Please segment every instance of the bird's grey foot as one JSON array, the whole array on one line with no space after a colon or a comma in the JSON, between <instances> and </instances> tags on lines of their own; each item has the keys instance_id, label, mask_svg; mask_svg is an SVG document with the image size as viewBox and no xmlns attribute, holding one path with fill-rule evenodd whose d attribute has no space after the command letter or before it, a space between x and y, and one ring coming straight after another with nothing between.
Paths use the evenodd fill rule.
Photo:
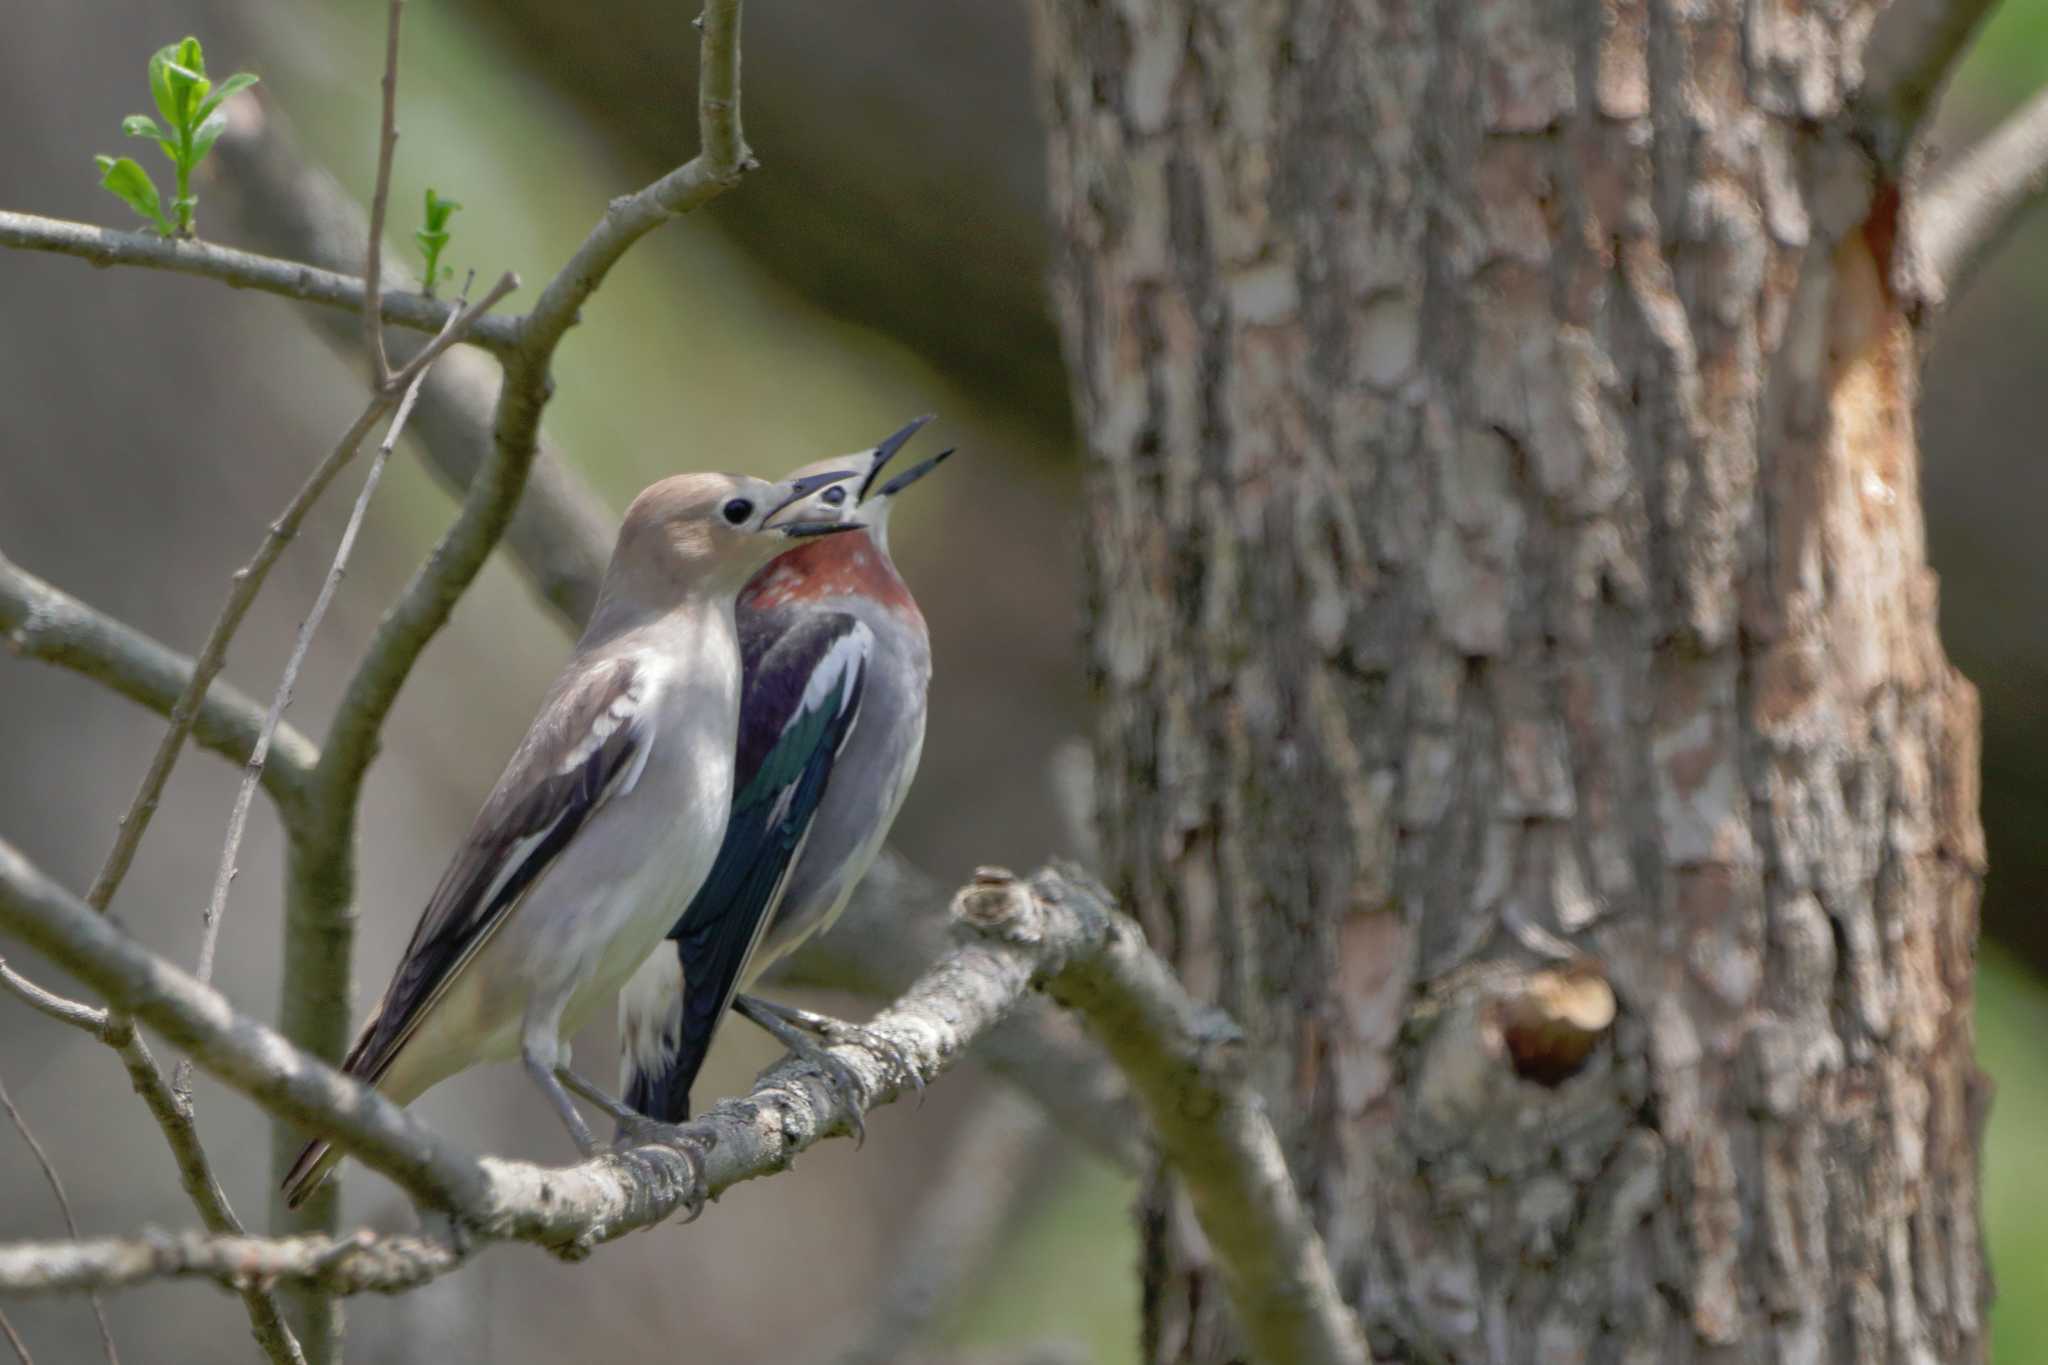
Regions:
<instances>
[{"instance_id":1,"label":"bird's grey foot","mask_svg":"<svg viewBox=\"0 0 2048 1365\"><path fill-rule=\"evenodd\" d=\"M596 1084L568 1067L557 1067L555 1074L568 1089L604 1112L622 1127L633 1122L649 1122L646 1117L605 1091Z\"/></svg>"},{"instance_id":2,"label":"bird's grey foot","mask_svg":"<svg viewBox=\"0 0 2048 1365\"><path fill-rule=\"evenodd\" d=\"M785 1018L784 1013L789 1007L773 1005L756 997L739 995L733 1001L733 1010L771 1035L792 1054L822 1074L847 1107L857 1147L864 1144L865 1130L862 1114L867 1102L866 1088L853 1068L817 1044L810 1034L818 1031ZM830 1025L839 1023L822 1016L809 1015ZM792 1011L807 1016L807 1011Z\"/></svg>"},{"instance_id":3,"label":"bird's grey foot","mask_svg":"<svg viewBox=\"0 0 2048 1365\"><path fill-rule=\"evenodd\" d=\"M908 1080L922 1103L925 1086L923 1077L904 1049L892 1039L870 1028L792 1006L749 995L736 997L735 1008L743 1001L759 1012L771 1015L794 1027L816 1036L831 1044L853 1043L873 1052Z\"/></svg>"},{"instance_id":4,"label":"bird's grey foot","mask_svg":"<svg viewBox=\"0 0 2048 1365\"><path fill-rule=\"evenodd\" d=\"M704 1151L709 1139L684 1124L672 1124L648 1117L621 1105L613 1146L614 1152L622 1152L638 1146L659 1145L678 1152L690 1167L689 1187L683 1198L684 1225L696 1221L708 1204L709 1190Z\"/></svg>"},{"instance_id":5,"label":"bird's grey foot","mask_svg":"<svg viewBox=\"0 0 2048 1365\"><path fill-rule=\"evenodd\" d=\"M547 1097L584 1158L588 1159L597 1154L599 1147L570 1095L545 1061L531 1051L523 1056L523 1063L529 1075Z\"/></svg>"}]
</instances>

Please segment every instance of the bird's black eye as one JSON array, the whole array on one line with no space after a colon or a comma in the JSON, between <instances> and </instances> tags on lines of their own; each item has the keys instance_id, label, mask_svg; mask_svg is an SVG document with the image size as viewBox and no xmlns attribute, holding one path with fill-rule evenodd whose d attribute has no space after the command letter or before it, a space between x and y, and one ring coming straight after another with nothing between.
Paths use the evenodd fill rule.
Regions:
<instances>
[{"instance_id":1,"label":"bird's black eye","mask_svg":"<svg viewBox=\"0 0 2048 1365\"><path fill-rule=\"evenodd\" d=\"M752 515L754 507L752 502L744 498L733 498L726 502L721 509L721 514L726 522L736 526L742 524Z\"/></svg>"},{"instance_id":2,"label":"bird's black eye","mask_svg":"<svg viewBox=\"0 0 2048 1365\"><path fill-rule=\"evenodd\" d=\"M823 501L832 506L838 506L844 502L846 495L846 491L843 485L833 485L826 490L823 495Z\"/></svg>"}]
</instances>

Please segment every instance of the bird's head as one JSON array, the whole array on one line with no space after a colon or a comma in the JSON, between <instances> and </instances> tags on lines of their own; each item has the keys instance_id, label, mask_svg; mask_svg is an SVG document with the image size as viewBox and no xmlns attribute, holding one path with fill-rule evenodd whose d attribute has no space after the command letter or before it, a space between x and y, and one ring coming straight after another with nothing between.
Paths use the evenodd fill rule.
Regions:
<instances>
[{"instance_id":1,"label":"bird's head","mask_svg":"<svg viewBox=\"0 0 2048 1365\"><path fill-rule=\"evenodd\" d=\"M651 609L666 609L693 595L735 593L757 570L802 539L857 529L865 523L848 499L822 500L819 493L855 479L851 471L836 470L796 475L775 483L740 475L700 473L678 475L653 484L636 497L626 513L602 595Z\"/></svg>"},{"instance_id":2,"label":"bird's head","mask_svg":"<svg viewBox=\"0 0 2048 1365\"><path fill-rule=\"evenodd\" d=\"M820 507L852 506L858 521L886 554L888 517L895 497L955 453L951 447L884 481L880 478L886 465L933 416L928 414L916 418L871 449L814 462L795 471L792 479L821 478L837 474L840 480L817 490L810 499Z\"/></svg>"}]
</instances>

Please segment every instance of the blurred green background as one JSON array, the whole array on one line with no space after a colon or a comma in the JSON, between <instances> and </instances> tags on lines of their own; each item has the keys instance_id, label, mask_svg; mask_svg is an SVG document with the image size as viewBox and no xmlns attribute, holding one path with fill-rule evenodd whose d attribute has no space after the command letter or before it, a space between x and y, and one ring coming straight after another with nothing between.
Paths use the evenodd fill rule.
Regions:
<instances>
[{"instance_id":1,"label":"blurred green background","mask_svg":"<svg viewBox=\"0 0 2048 1365\"><path fill-rule=\"evenodd\" d=\"M963 453L899 512L892 541L933 625L937 662L930 741L897 842L942 879L989 861L1028 866L1060 844L1042 767L1050 746L1087 725L1079 655L1079 478L1057 346L1043 303L1042 172L1023 8L907 0L887 7L754 4L746 14L745 113L763 170L707 212L665 229L628 256L562 350L547 429L614 507L660 474L707 465L767 474L871 442L921 410L942 414L928 441ZM0 547L29 568L187 648L272 507L353 413L359 362L330 352L289 305L162 277L84 273L75 263L0 255ZM2048 887L2048 553L2038 529L2048 498L2036 413L2048 278L2048 229L2030 223L1945 325L1923 395L1925 480L1948 646L1985 697L1985 812L1993 857L1980 1004L1980 1054L1999 1085L1986 1160L1986 1223L1999 1280L1996 1360L2048 1361L2048 1167L2033 1151L2048 1126L2048 918L2035 912ZM352 1359L462 1361L612 1359L689 1342L702 1359L822 1361L883 1273L918 1180L977 1102L974 1081L878 1116L865 1150L829 1143L791 1177L750 1187L686 1234L657 1233L608 1248L599 1277L509 1247L425 1295L353 1304ZM628 0L596 9L548 0L415 0L408 11L393 238L407 241L426 185L463 203L446 260L485 279L517 268L533 290L569 253L606 202L694 150L694 40L684 5ZM28 6L0 53L0 204L118 225L126 212L92 185L91 154L119 151L118 119L146 105L142 63L157 44L198 32L217 73L249 68L309 151L361 194L371 178L381 5L323 0L164 0L115 6ZM460 831L563 652L563 636L501 564L466 602L403 696L368 801L360 979L373 992L391 967L440 849ZM1078 1153L1063 1152L1050 1179L1018 1182L1017 1230L942 1329L967 1347L1070 1337L1103 1365L1136 1359L1131 1183ZM0 827L61 877L88 876L155 735L154 722L47 671L0 662L0 744L20 778L0 782ZM0 1002L0 1071L65 1164L90 1229L189 1221L150 1133L108 1132L90 1118L126 1102L117 1067ZM308 725L323 714L377 613L451 514L448 500L410 459L396 465L294 713ZM136 931L188 957L231 777L217 762L187 762L122 908ZM2048 79L2048 0L2014 0L2002 8L1943 113L1939 142L1959 145ZM275 1006L277 842L261 814L223 945L223 983L257 1010ZM560 1138L517 1088L490 1072L446 1086L421 1108L458 1137L548 1156ZM205 1358L241 1331L229 1299L153 1288L114 1299L116 1334L159 1342L163 1359ZM325 550L290 555L238 646L230 673L257 691L274 675ZM250 1108L202 1085L202 1118L240 1208L264 1204L265 1143ZM81 1306L40 1301L10 1315L56 1359L82 1358L93 1341ZM0 1237L56 1230L31 1170L0 1158ZM706 1085L729 1089L770 1058L765 1041L729 1030ZM202 183L201 233L253 245L227 196ZM381 1185L353 1180L349 1214L385 1224L405 1216ZM817 1287L813 1316L779 1309L794 1282ZM341 510L330 506L307 539L330 545Z\"/></svg>"}]
</instances>

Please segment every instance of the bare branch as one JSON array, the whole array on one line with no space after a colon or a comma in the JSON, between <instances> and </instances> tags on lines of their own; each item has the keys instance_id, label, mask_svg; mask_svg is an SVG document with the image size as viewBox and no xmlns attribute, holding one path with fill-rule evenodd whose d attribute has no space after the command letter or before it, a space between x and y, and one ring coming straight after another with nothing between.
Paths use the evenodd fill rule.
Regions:
<instances>
[{"instance_id":1,"label":"bare branch","mask_svg":"<svg viewBox=\"0 0 2048 1365\"><path fill-rule=\"evenodd\" d=\"M412 1234L377 1237L366 1232L340 1238L319 1235L275 1239L144 1230L137 1236L54 1242L24 1242L0 1245L0 1284L10 1294L40 1294L132 1286L163 1278L201 1278L234 1288L284 1282L335 1296L371 1292L395 1293L414 1288L456 1268L462 1259L446 1242Z\"/></svg>"},{"instance_id":2,"label":"bare branch","mask_svg":"<svg viewBox=\"0 0 2048 1365\"><path fill-rule=\"evenodd\" d=\"M2048 89L2035 95L1934 181L1911 205L1908 266L1911 287L1917 296L1923 321L1961 293L1976 269L1983 264L2048 185Z\"/></svg>"},{"instance_id":3,"label":"bare branch","mask_svg":"<svg viewBox=\"0 0 2048 1365\"><path fill-rule=\"evenodd\" d=\"M385 343L380 301L381 288L382 240L387 219L391 172L399 133L396 121L397 72L404 0L391 0L388 7L385 62L381 85L382 91L381 123L364 276L363 325L367 349L370 357L373 389L381 394L393 391L394 385Z\"/></svg>"},{"instance_id":4,"label":"bare branch","mask_svg":"<svg viewBox=\"0 0 2048 1365\"><path fill-rule=\"evenodd\" d=\"M170 723L126 814L121 819L115 843L86 897L96 909L106 910L124 879L197 716L200 702L223 666L230 643L276 561L326 487L354 455L361 439L390 406L381 398L369 406L319 464L270 527L250 560L233 574L230 593L197 656L191 673L170 712ZM252 759L267 745L260 729Z\"/></svg>"},{"instance_id":5,"label":"bare branch","mask_svg":"<svg viewBox=\"0 0 2048 1365\"><path fill-rule=\"evenodd\" d=\"M950 947L949 895L934 879L886 848L860 883L839 922L777 968L774 979L786 984L848 990L872 999L889 1000L909 989L920 971ZM1044 1001L1030 1000L999 1023L977 1047L977 1058L996 1075L1030 1095L1065 1133L1127 1172L1141 1169L1145 1156L1145 1123L1124 1079L1085 1038Z\"/></svg>"},{"instance_id":6,"label":"bare branch","mask_svg":"<svg viewBox=\"0 0 2048 1365\"><path fill-rule=\"evenodd\" d=\"M20 568L0 553L0 630L12 651L87 675L152 711L167 716L189 684L195 670L192 661L137 630L98 611ZM239 763L248 759L261 728L263 710L231 685L215 680L196 711L191 735L201 746ZM293 727L282 725L275 736L271 758L264 772L264 785L288 825L293 822L319 755L313 743Z\"/></svg>"},{"instance_id":7,"label":"bare branch","mask_svg":"<svg viewBox=\"0 0 2048 1365\"><path fill-rule=\"evenodd\" d=\"M0 1080L0 1104L19 1135L31 1152L56 1200L71 1238L76 1242L81 1236L72 1205L59 1174L44 1148L13 1101L5 1085L4 1080ZM118 1365L119 1357L103 1304L98 1294L90 1293L90 1305L96 1321L104 1352L110 1365Z\"/></svg>"},{"instance_id":8,"label":"bare branch","mask_svg":"<svg viewBox=\"0 0 2048 1365\"><path fill-rule=\"evenodd\" d=\"M280 112L242 100L213 154L227 168L229 185L238 193L243 225L276 249L340 270L364 257L366 234L365 212L331 175L303 153ZM515 564L542 598L564 618L572 632L589 616L618 520L604 502L563 465L563 456L542 436L524 495L503 540ZM429 469L459 499L493 452L491 433L499 368L472 350L456 348L432 369L422 390L413 426L425 444ZM353 358L362 332L339 313L322 310L302 314L336 347ZM395 263L387 263L386 276L395 275Z\"/></svg>"},{"instance_id":9,"label":"bare branch","mask_svg":"<svg viewBox=\"0 0 2048 1365\"><path fill-rule=\"evenodd\" d=\"M1877 18L1863 53L1864 81L1857 94L1858 120L1868 144L1894 180L1902 175L1917 132L1924 126L1940 93L1995 0L1892 0Z\"/></svg>"},{"instance_id":10,"label":"bare branch","mask_svg":"<svg viewBox=\"0 0 2048 1365\"><path fill-rule=\"evenodd\" d=\"M289 702L313 636L331 604L381 476L416 401L427 366L475 320L516 286L516 277L508 274L477 304L460 309L434 339L402 372L407 384L384 437L378 447L315 602L300 627L291 652L247 763L232 809L212 894L204 914L197 975L202 982L210 982L220 926L249 810L271 742ZM366 417L380 412L388 404L379 396L366 409ZM343 439L352 447L359 438L359 423Z\"/></svg>"},{"instance_id":11,"label":"bare branch","mask_svg":"<svg viewBox=\"0 0 2048 1365\"><path fill-rule=\"evenodd\" d=\"M365 302L362 280L303 263L264 256L192 240L163 238L151 231L117 232L91 225L0 210L0 246L73 256L98 266L134 266L203 277L226 284L360 314ZM384 322L431 334L444 327L457 306L416 293L386 294L380 296L379 313ZM511 349L520 340L517 318L493 318L474 329L465 340L497 353Z\"/></svg>"},{"instance_id":12,"label":"bare branch","mask_svg":"<svg viewBox=\"0 0 2048 1365\"><path fill-rule=\"evenodd\" d=\"M4 958L0 956L0 986L32 1008L52 1019L79 1029L103 1040L107 1037L109 1016L106 1010L58 995L43 988L14 970Z\"/></svg>"},{"instance_id":13,"label":"bare branch","mask_svg":"<svg viewBox=\"0 0 2048 1365\"><path fill-rule=\"evenodd\" d=\"M92 1034L119 1054L133 1086L157 1120L179 1170L181 1183L210 1232L237 1235L244 1232L212 1170L197 1132L189 1099L174 1091L130 1019L59 997L27 980L0 959L0 985L47 1016ZM275 1298L262 1285L252 1283L240 1288L254 1337L274 1365L303 1365L303 1354L284 1322Z\"/></svg>"},{"instance_id":14,"label":"bare branch","mask_svg":"<svg viewBox=\"0 0 2048 1365\"><path fill-rule=\"evenodd\" d=\"M4 1313L0 1313L0 1335L5 1337L21 1365L33 1365L33 1360L25 1343Z\"/></svg>"},{"instance_id":15,"label":"bare branch","mask_svg":"<svg viewBox=\"0 0 2048 1365\"><path fill-rule=\"evenodd\" d=\"M1133 1086L1150 1119L1162 1154L1186 1187L1256 1358L1293 1365L1367 1365L1362 1332L1335 1284L1320 1239L1303 1206L1262 1103L1242 1074L1242 1033L1226 1014L1193 1001L1165 962L1148 948L1137 925L1108 906L1106 894L1076 872L1042 872L1025 884L997 871L979 877L955 902L960 917L1013 945L1059 954L1043 985L1052 998L1079 1012Z\"/></svg>"},{"instance_id":16,"label":"bare branch","mask_svg":"<svg viewBox=\"0 0 2048 1365\"><path fill-rule=\"evenodd\" d=\"M526 317L521 355L544 366L557 343L610 270L633 244L655 227L699 207L731 188L754 163L741 132L739 102L739 48L740 0L707 0L701 20L699 99L700 152L693 160L635 193L615 199L569 261L544 290L532 312ZM504 411L501 405L499 441L504 442Z\"/></svg>"},{"instance_id":17,"label":"bare branch","mask_svg":"<svg viewBox=\"0 0 2048 1365\"><path fill-rule=\"evenodd\" d=\"M884 1056L853 1040L832 1047L872 1106L889 1102L915 1083L933 1081L1036 985L1083 1014L1129 1075L1160 1135L1162 1151L1185 1181L1252 1343L1263 1358L1313 1365L1364 1365L1363 1339L1333 1284L1324 1254L1255 1094L1230 1065L1239 1035L1227 1017L1194 1004L1130 921L1107 906L1098 888L1063 872L1046 871L1027 883L987 871L955 899L956 914L974 930L867 1027L888 1045ZM445 1242L449 1269L479 1240L527 1240L575 1258L607 1240L667 1220L692 1195L691 1165L700 1165L710 1194L786 1168L796 1155L829 1134L850 1132L859 1113L854 1102L794 1058L773 1067L744 1099L726 1101L660 1139L564 1168L463 1156L398 1108L236 1011L217 993L139 946L0 842L0 924L188 1051L200 1064L272 1112L327 1133L338 1145L392 1179L423 1205L452 1212L461 1234Z\"/></svg>"}]
</instances>

